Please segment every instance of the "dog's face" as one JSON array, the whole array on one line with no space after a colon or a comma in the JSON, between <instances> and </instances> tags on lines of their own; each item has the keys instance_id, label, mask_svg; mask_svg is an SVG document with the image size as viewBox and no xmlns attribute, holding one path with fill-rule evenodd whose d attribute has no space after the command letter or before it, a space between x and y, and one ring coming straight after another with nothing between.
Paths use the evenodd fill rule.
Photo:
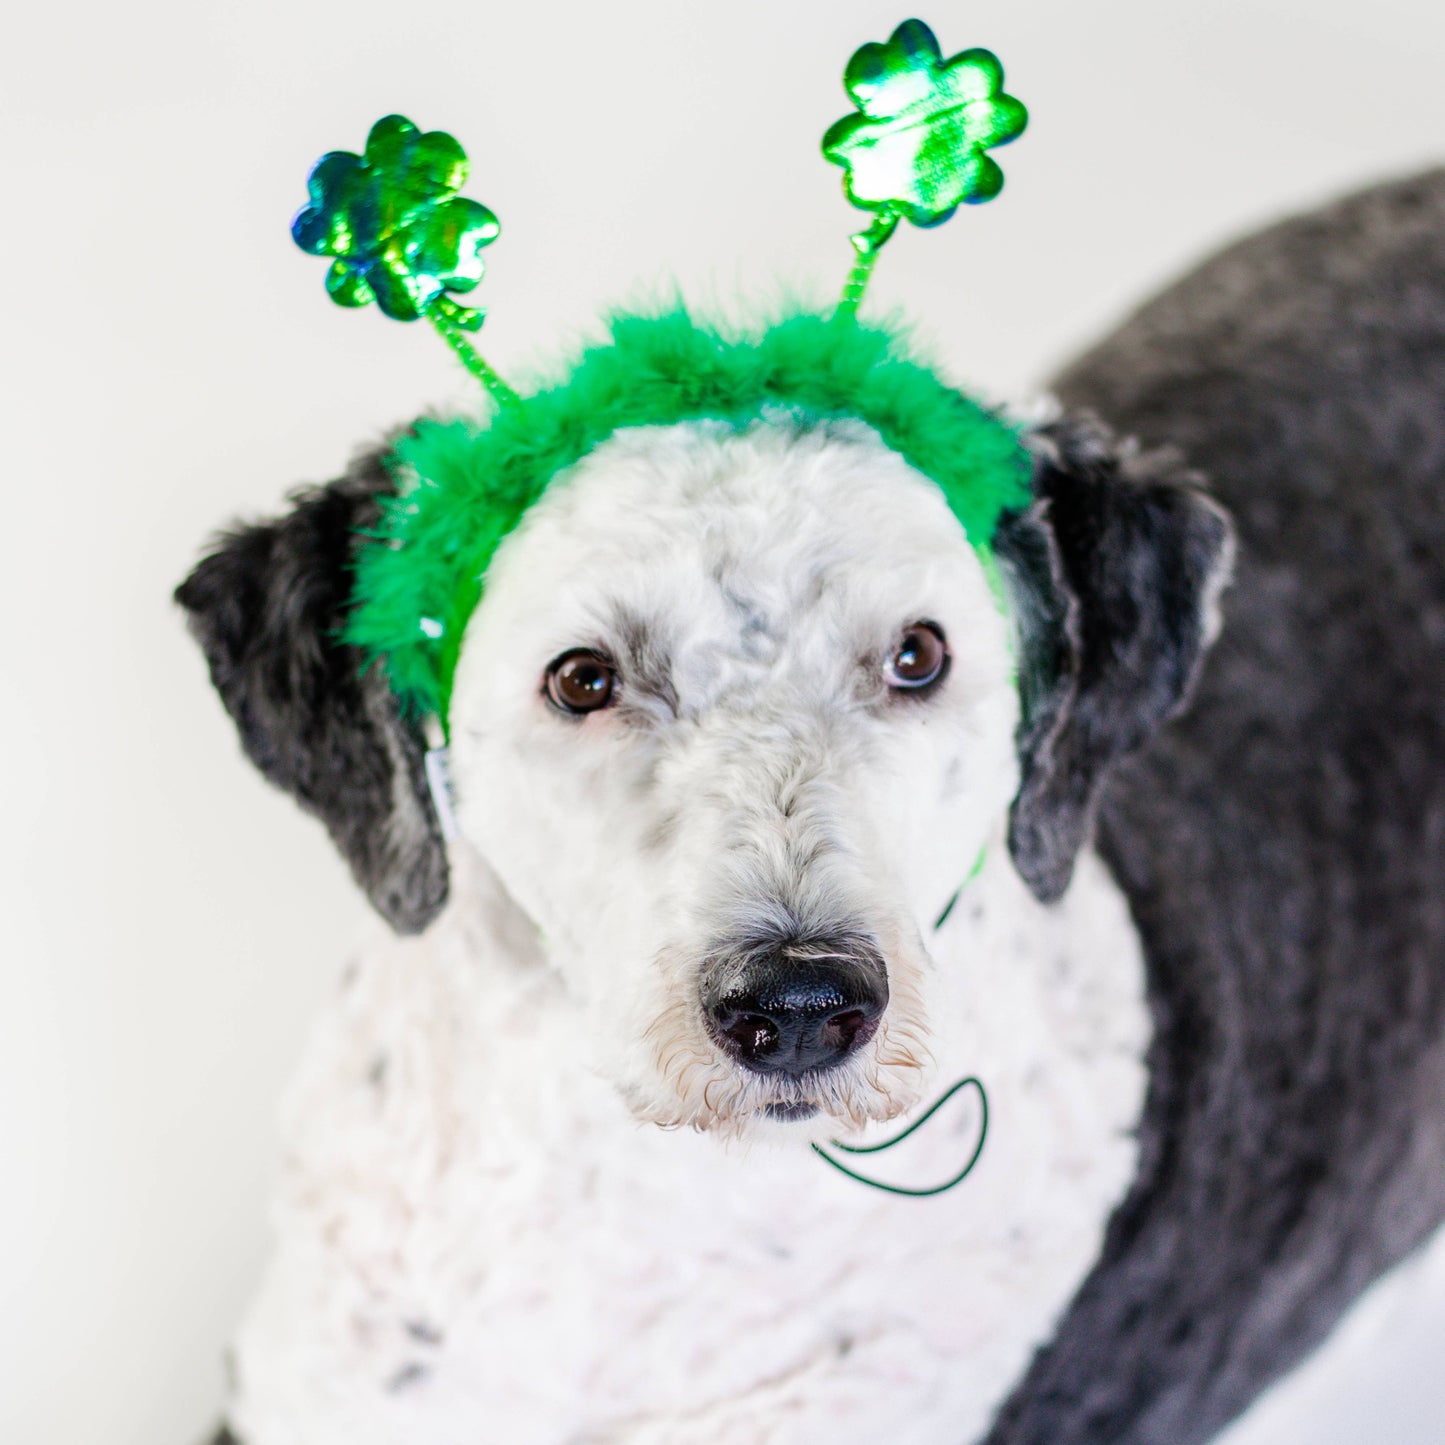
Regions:
<instances>
[{"instance_id":1,"label":"dog's face","mask_svg":"<svg viewBox=\"0 0 1445 1445\"><path fill-rule=\"evenodd\" d=\"M893 1116L914 1101L930 1048L928 935L991 837L999 835L1019 778L1014 742L1020 715L1008 623L978 557L934 485L854 422L807 429L780 415L742 430L710 421L619 433L556 483L499 551L465 638L451 706L451 754L460 825L543 933L548 953L583 1009L598 1063L644 1119L725 1129L829 1115L834 1126Z\"/></svg>"},{"instance_id":2,"label":"dog's face","mask_svg":"<svg viewBox=\"0 0 1445 1445\"><path fill-rule=\"evenodd\" d=\"M938 490L860 423L775 414L744 431L710 422L618 432L551 486L497 553L463 644L451 704L452 765L462 829L541 932L549 958L583 1012L599 1066L643 1119L724 1129L830 1129L899 1113L917 1096L938 1022L928 943L934 924L1005 820L1012 864L1040 900L1063 893L1111 763L1142 743L1183 698L1206 645L1229 548L1226 518L1168 458L1142 456L1096 424L1061 421L1032 431L1034 506L1003 519L993 543L1002 585L996 590ZM420 724L400 711L383 672L341 642L358 539L395 483L377 452L336 483L301 494L289 516L226 535L178 591L247 751L264 773L323 819L377 908L401 931L424 929L448 898L449 861L424 769Z\"/></svg>"}]
</instances>

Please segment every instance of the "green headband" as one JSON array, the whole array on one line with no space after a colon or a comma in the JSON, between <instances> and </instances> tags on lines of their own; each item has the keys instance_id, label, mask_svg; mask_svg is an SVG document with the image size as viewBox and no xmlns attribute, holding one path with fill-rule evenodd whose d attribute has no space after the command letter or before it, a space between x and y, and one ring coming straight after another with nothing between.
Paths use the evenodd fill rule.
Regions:
<instances>
[{"instance_id":1,"label":"green headband","mask_svg":"<svg viewBox=\"0 0 1445 1445\"><path fill-rule=\"evenodd\" d=\"M423 421L395 450L400 493L383 504L382 522L359 556L347 640L386 663L393 689L408 709L445 720L460 642L495 549L557 475L619 429L709 418L745 427L770 406L788 407L804 418L857 417L941 489L972 544L986 555L999 516L1028 501L1028 465L1015 430L951 388L912 356L899 330L862 326L855 318L877 256L901 220L934 227L963 205L997 196L1004 178L987 151L1019 136L1027 121L1023 105L1002 91L1002 69L991 52L974 49L945 60L929 27L910 19L886 43L860 47L845 69L844 86L857 108L824 135L824 156L844 168L847 199L873 214L870 225L852 238L856 257L834 315L794 314L751 336L697 322L685 312L614 318L610 343L586 351L558 384L522 397L495 374L466 338L482 325L483 313L457 301L482 280L481 250L500 233L492 211L458 195L469 167L456 140L391 115L373 127L363 154L331 152L311 171L309 205L294 219L293 236L304 250L332 258L326 289L340 305L377 307L396 320L428 320L499 405L489 423Z\"/></svg>"},{"instance_id":2,"label":"green headband","mask_svg":"<svg viewBox=\"0 0 1445 1445\"><path fill-rule=\"evenodd\" d=\"M974 546L987 548L1001 512L1028 504L1030 469L1015 430L941 382L933 371L908 357L899 335L842 318L795 314L753 337L731 337L678 311L656 317L616 317L610 344L586 351L563 382L501 408L486 426L468 421L423 422L395 448L404 488L385 503L378 544L361 549L347 640L386 660L393 688L410 708L445 719L457 653L492 554L554 477L622 427L668 424L707 417L744 427L769 406L791 407L809 418L854 417L875 428L886 443L937 484Z\"/></svg>"}]
</instances>

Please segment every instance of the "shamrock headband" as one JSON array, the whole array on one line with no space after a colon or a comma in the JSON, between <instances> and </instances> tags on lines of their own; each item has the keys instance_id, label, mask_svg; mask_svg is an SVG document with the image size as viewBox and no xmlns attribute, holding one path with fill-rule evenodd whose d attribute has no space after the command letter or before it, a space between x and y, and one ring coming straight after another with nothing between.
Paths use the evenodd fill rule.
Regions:
<instances>
[{"instance_id":1,"label":"shamrock headband","mask_svg":"<svg viewBox=\"0 0 1445 1445\"><path fill-rule=\"evenodd\" d=\"M974 48L945 61L928 26L909 19L885 43L864 45L849 60L843 82L858 111L832 125L822 140L825 158L844 168L847 199L873 214L870 226L852 237L856 258L832 316L793 315L756 334L728 334L685 313L614 318L610 342L585 351L556 385L522 396L499 377L469 342L484 314L456 300L479 284L485 267L480 253L501 230L491 210L457 194L467 177L467 157L454 138L391 115L373 126L363 155L334 151L318 161L309 178L310 203L293 221L293 238L306 251L334 258L325 282L334 301L353 308L375 302L385 315L408 321L426 318L498 404L488 423L423 421L394 448L401 491L386 501L371 543L360 549L346 638L370 657L384 657L392 688L407 709L446 721L452 677L465 625L482 594L485 571L498 545L556 476L620 428L711 418L745 426L769 407L786 407L809 417L857 417L939 487L970 541L985 558L1000 515L1028 503L1028 465L1015 431L911 357L898 331L864 326L855 317L879 253L902 219L924 227L942 224L960 204L979 204L999 194L1004 176L987 151L1019 136L1028 119L1023 105L1002 91L1002 69L991 52Z\"/></svg>"}]
</instances>

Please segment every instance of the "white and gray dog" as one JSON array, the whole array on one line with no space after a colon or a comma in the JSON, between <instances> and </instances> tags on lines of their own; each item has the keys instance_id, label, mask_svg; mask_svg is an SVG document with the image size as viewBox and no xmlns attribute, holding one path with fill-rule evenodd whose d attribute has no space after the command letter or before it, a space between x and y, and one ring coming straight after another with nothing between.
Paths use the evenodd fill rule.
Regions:
<instances>
[{"instance_id":1,"label":"white and gray dog","mask_svg":"<svg viewBox=\"0 0 1445 1445\"><path fill-rule=\"evenodd\" d=\"M1207 1440L1322 1338L1367 1283L1422 1244L1445 1211L1445 172L1374 191L1239 245L1159 299L1057 381L1062 410L1028 430L1035 504L1003 521L996 544L1007 608L936 488L861 424L774 414L744 430L705 421L614 433L553 486L498 551L463 647L450 711L458 839L444 843L416 729L338 634L356 538L393 482L376 454L275 522L231 532L178 591L252 760L324 821L396 935L360 955L314 1041L290 1101L277 1255L237 1343L229 1435L250 1445L480 1442L969 1442L1005 1445L1190 1445ZM986 1082L993 1126L975 1171L958 1190L924 1201L874 1191L826 1167L808 1143L885 1136L963 1074ZM980 1111L963 1096L873 1171L916 1184L948 1175L975 1144Z\"/></svg>"}]
</instances>

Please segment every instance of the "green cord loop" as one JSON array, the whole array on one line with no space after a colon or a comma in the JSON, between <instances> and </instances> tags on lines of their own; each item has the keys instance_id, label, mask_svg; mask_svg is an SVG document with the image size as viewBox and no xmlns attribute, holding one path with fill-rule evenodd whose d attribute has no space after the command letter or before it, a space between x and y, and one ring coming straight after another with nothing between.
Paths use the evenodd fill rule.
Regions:
<instances>
[{"instance_id":1,"label":"green cord loop","mask_svg":"<svg viewBox=\"0 0 1445 1445\"><path fill-rule=\"evenodd\" d=\"M987 1136L989 1124L989 1108L986 1090L978 1077L970 1076L956 1082L916 1120L891 1139L872 1145L848 1145L832 1140L832 1147L853 1156L878 1153L892 1148L910 1136L965 1087L972 1086L977 1090L982 1112L981 1123L977 1143L967 1161L956 1174L945 1182L931 1187L913 1188L888 1184L856 1172L815 1143L810 1146L823 1160L844 1175L880 1191L900 1196L920 1198L934 1196L951 1190L970 1174L980 1158Z\"/></svg>"}]
</instances>

